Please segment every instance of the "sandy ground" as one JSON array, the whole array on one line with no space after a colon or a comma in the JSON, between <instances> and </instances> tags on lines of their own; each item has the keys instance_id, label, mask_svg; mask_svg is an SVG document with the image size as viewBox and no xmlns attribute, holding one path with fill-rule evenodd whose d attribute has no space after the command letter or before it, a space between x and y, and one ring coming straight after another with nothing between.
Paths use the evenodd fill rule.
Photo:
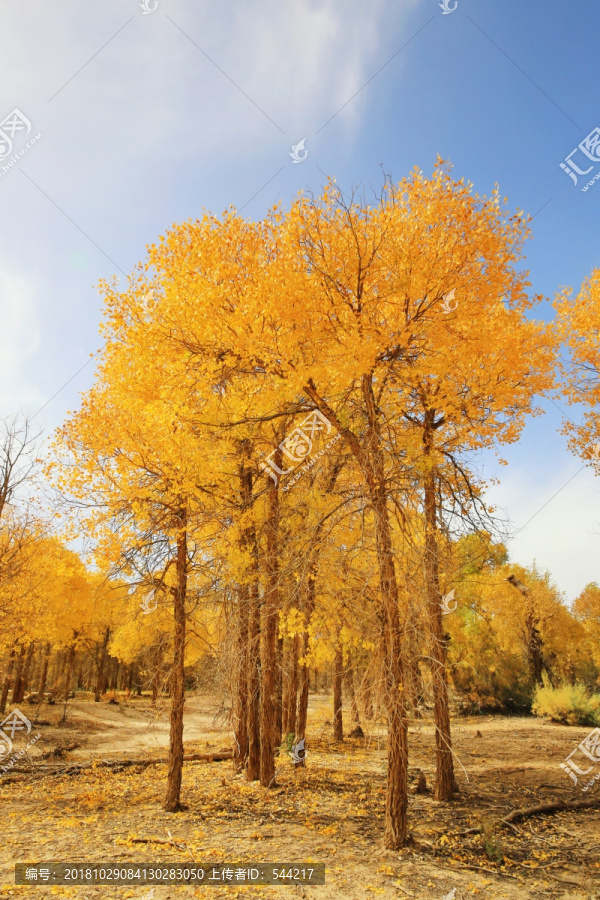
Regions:
<instances>
[{"instance_id":1,"label":"sandy ground","mask_svg":"<svg viewBox=\"0 0 600 900\"><path fill-rule=\"evenodd\" d=\"M489 836L486 849L481 835L458 835L470 827L492 824L511 810L557 799L593 799L600 786L582 795L558 766L590 729L554 726L537 719L488 717L454 720L453 730L460 795L451 805L434 802L430 792L410 796L410 821L414 844L397 853L381 849L385 779L385 748L382 728L370 737L333 744L329 723L331 699L311 695L306 768L295 767L285 753L278 758L277 787L268 791L233 773L231 761L185 764L182 798L188 809L173 815L160 809L166 780L166 765L126 769L117 773L101 768L75 775L41 775L42 754L78 742L81 746L50 760L61 766L93 760L164 757L168 741L168 710L153 711L145 697L118 704L71 701L65 724L59 724L63 707L43 707L31 732L43 735L29 753L32 770L3 776L0 863L0 895L26 894L161 900L182 895L202 897L284 897L361 900L380 897L442 900L454 889L454 898L563 898L567 900L600 900L600 808L526 818ZM194 865L320 862L327 864L325 886L244 887L240 885L188 887L152 886L15 886L14 863L44 861ZM194 696L186 703L185 742L188 751L230 746L232 736L215 700ZM414 785L420 769L432 784L434 767L432 726L419 723L410 733L410 781ZM22 709L35 721L34 710Z\"/></svg>"}]
</instances>

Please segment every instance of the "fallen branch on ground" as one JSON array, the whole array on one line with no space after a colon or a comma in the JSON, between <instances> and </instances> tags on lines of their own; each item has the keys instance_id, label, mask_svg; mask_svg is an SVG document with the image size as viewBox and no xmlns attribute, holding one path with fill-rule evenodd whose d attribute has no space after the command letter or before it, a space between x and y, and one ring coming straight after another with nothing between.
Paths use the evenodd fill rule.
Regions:
<instances>
[{"instance_id":1,"label":"fallen branch on ground","mask_svg":"<svg viewBox=\"0 0 600 900\"><path fill-rule=\"evenodd\" d=\"M557 801L539 804L535 806L511 811L508 815L499 820L497 824L508 824L517 819L540 814L548 814L559 811L577 809L595 808L600 807L600 799L593 800ZM460 832L454 832L451 836L463 836L474 834L482 833L483 828L479 826Z\"/></svg>"},{"instance_id":2,"label":"fallen branch on ground","mask_svg":"<svg viewBox=\"0 0 600 900\"><path fill-rule=\"evenodd\" d=\"M130 843L138 844L142 843L143 844L154 843L164 845L169 845L174 847L179 850L186 850L185 846L177 843L173 840L157 838L151 838L134 838L130 839Z\"/></svg>"},{"instance_id":3,"label":"fallen branch on ground","mask_svg":"<svg viewBox=\"0 0 600 900\"><path fill-rule=\"evenodd\" d=\"M16 767L10 768L10 774L25 773L38 773L46 775L73 775L96 768L106 768L117 771L130 767L138 767L145 768L149 766L168 763L168 758L159 758L157 759L136 759L106 760L88 763L64 765L54 765L42 764ZM194 753L184 756L184 763L192 761L209 762L229 760L233 758L233 750L220 750L207 754Z\"/></svg>"}]
</instances>

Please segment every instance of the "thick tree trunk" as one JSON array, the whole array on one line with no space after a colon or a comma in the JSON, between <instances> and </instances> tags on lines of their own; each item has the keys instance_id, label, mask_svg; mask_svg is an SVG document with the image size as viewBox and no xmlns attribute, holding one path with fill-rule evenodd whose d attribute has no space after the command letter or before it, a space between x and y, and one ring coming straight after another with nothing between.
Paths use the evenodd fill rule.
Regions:
<instances>
[{"instance_id":1,"label":"thick tree trunk","mask_svg":"<svg viewBox=\"0 0 600 900\"><path fill-rule=\"evenodd\" d=\"M428 604L430 643L430 662L434 702L434 713L436 756L436 776L434 794L434 799L440 801L451 800L456 790L453 762L446 668L446 648L444 635L438 563L436 485L435 473L431 472L425 476L425 579ZM432 420L427 422L424 437L426 455L432 451ZM434 414L428 414L428 419Z\"/></svg>"},{"instance_id":2,"label":"thick tree trunk","mask_svg":"<svg viewBox=\"0 0 600 900\"><path fill-rule=\"evenodd\" d=\"M0 701L0 714L4 715L6 708L8 696L12 681L12 674L15 662L15 650L11 648L7 670L4 679Z\"/></svg>"},{"instance_id":3,"label":"thick tree trunk","mask_svg":"<svg viewBox=\"0 0 600 900\"><path fill-rule=\"evenodd\" d=\"M187 552L187 515L185 510L180 510L177 519L178 528L177 539L176 584L173 595L174 630L172 698L170 720L170 736L167 787L163 807L165 811L172 812L178 811L181 807L180 803L183 761L183 718L185 698L185 675L186 611L185 607L187 591L188 563Z\"/></svg>"},{"instance_id":4,"label":"thick tree trunk","mask_svg":"<svg viewBox=\"0 0 600 900\"><path fill-rule=\"evenodd\" d=\"M338 641L336 646L334 664L333 691L333 733L334 741L339 742L343 741L343 714L342 710L343 696L342 686L343 680L343 658L342 649L338 636Z\"/></svg>"},{"instance_id":5,"label":"thick tree trunk","mask_svg":"<svg viewBox=\"0 0 600 900\"><path fill-rule=\"evenodd\" d=\"M263 787L274 787L275 769L275 728L277 667L276 644L279 607L279 542L278 538L279 526L279 492L276 485L269 489L267 497L266 546L266 584L263 602L261 630L261 681L260 714L260 782ZM281 468L282 452L279 447L275 454L275 464Z\"/></svg>"},{"instance_id":6,"label":"thick tree trunk","mask_svg":"<svg viewBox=\"0 0 600 900\"><path fill-rule=\"evenodd\" d=\"M388 722L388 764L384 834L385 846L389 849L397 850L406 843L408 836L407 809L408 805L408 732L402 658L401 630L398 605L398 594L384 485L381 477L372 499L375 513L377 545L382 599L383 643L385 650L385 698Z\"/></svg>"}]
</instances>

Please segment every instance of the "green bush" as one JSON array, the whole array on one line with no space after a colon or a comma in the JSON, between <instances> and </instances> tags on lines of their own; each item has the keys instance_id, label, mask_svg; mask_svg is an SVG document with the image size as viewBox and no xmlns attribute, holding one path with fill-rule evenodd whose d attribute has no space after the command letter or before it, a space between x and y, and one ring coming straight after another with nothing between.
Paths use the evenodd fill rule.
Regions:
<instances>
[{"instance_id":1,"label":"green bush","mask_svg":"<svg viewBox=\"0 0 600 900\"><path fill-rule=\"evenodd\" d=\"M544 675L544 683L536 689L531 711L538 716L547 716L553 721L561 724L587 726L600 726L600 695L590 693L582 683L570 684L564 683L556 688L552 687Z\"/></svg>"}]
</instances>

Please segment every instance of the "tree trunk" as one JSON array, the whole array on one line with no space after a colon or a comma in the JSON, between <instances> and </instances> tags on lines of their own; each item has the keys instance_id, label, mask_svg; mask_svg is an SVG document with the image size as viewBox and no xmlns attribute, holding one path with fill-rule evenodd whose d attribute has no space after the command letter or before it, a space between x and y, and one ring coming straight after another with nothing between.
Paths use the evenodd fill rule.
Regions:
<instances>
[{"instance_id":1,"label":"tree trunk","mask_svg":"<svg viewBox=\"0 0 600 900\"><path fill-rule=\"evenodd\" d=\"M18 687L15 684L15 689L13 692L13 703L21 703L23 699L29 683L29 675L34 652L35 642L31 641L28 648L26 657Z\"/></svg>"},{"instance_id":2,"label":"tree trunk","mask_svg":"<svg viewBox=\"0 0 600 900\"><path fill-rule=\"evenodd\" d=\"M402 634L399 612L399 599L387 502L387 488L383 451L378 414L371 375L362 375L361 385L368 425L363 446L355 434L341 424L328 404L319 395L311 379L305 387L306 393L345 439L360 466L373 510L380 585L380 618L385 655L384 671L388 722L388 767L386 797L384 842L388 849L397 850L408 841L407 809L408 805L408 732L402 651Z\"/></svg>"},{"instance_id":3,"label":"tree trunk","mask_svg":"<svg viewBox=\"0 0 600 900\"><path fill-rule=\"evenodd\" d=\"M105 669L108 643L110 638L110 628L107 626L104 633L98 666L98 671L95 692L95 701L100 702L100 697L105 691Z\"/></svg>"},{"instance_id":4,"label":"tree trunk","mask_svg":"<svg viewBox=\"0 0 600 900\"><path fill-rule=\"evenodd\" d=\"M15 650L11 648L7 670L4 679L1 697L0 698L0 714L4 715L6 708L9 690L10 690L12 679L12 674L15 662Z\"/></svg>"},{"instance_id":5,"label":"tree trunk","mask_svg":"<svg viewBox=\"0 0 600 900\"><path fill-rule=\"evenodd\" d=\"M247 720L248 750L246 768L246 776L249 781L259 780L260 774L260 642L261 602L258 577L259 553L255 524L250 525L248 531L248 540L251 557L251 569L249 583L248 659L247 674ZM247 474L250 496L252 491L252 473L247 469Z\"/></svg>"},{"instance_id":6,"label":"tree trunk","mask_svg":"<svg viewBox=\"0 0 600 900\"><path fill-rule=\"evenodd\" d=\"M436 756L436 776L434 794L434 799L440 801L451 800L456 789L453 761L447 684L446 657L439 579L437 533L436 478L433 469L425 477L425 577L429 618L430 646L430 662L434 703L434 713ZM433 444L433 431L434 411L427 412L424 439L426 457L431 455Z\"/></svg>"},{"instance_id":7,"label":"tree trunk","mask_svg":"<svg viewBox=\"0 0 600 900\"><path fill-rule=\"evenodd\" d=\"M343 741L343 719L342 704L343 700L342 693L343 671L343 655L339 635L338 635L334 663L333 692L333 733L334 741L339 742Z\"/></svg>"},{"instance_id":8,"label":"tree trunk","mask_svg":"<svg viewBox=\"0 0 600 900\"><path fill-rule=\"evenodd\" d=\"M300 690L298 700L297 725L296 738L297 742L306 738L307 717L310 675L310 669L308 663L308 658L310 647L309 625L315 608L316 586L316 577L318 553L316 551L311 559L306 588L306 599L304 611L305 626L302 636L302 656L304 660L304 664L301 669L300 682ZM300 762L296 764L295 768L305 767L304 757ZM317 673L314 669L315 685L316 692Z\"/></svg>"},{"instance_id":9,"label":"tree trunk","mask_svg":"<svg viewBox=\"0 0 600 900\"><path fill-rule=\"evenodd\" d=\"M42 703L44 700L44 696L46 685L49 662L51 650L51 643L47 641L44 653L41 675L38 690L38 703Z\"/></svg>"},{"instance_id":10,"label":"tree trunk","mask_svg":"<svg viewBox=\"0 0 600 900\"><path fill-rule=\"evenodd\" d=\"M247 764L249 748L248 723L249 719L248 700L248 693L250 658L250 588L247 575L245 582L238 587L236 610L237 642L237 654L235 676L235 695L233 707L234 751L233 763L235 773L241 772ZM252 448L248 441L241 441L239 449L243 456L239 469L240 497L240 513L247 516L252 506L252 469L246 466L244 459ZM244 529L240 538L240 549L242 553L253 552L253 529L251 525ZM254 578L253 564L249 569Z\"/></svg>"},{"instance_id":11,"label":"tree trunk","mask_svg":"<svg viewBox=\"0 0 600 900\"><path fill-rule=\"evenodd\" d=\"M17 698L19 697L21 689L23 668L25 660L26 648L25 644L21 644L19 655L17 661L17 668L14 681L12 695L12 703L20 702Z\"/></svg>"},{"instance_id":12,"label":"tree trunk","mask_svg":"<svg viewBox=\"0 0 600 900\"><path fill-rule=\"evenodd\" d=\"M114 659L112 669L111 680L109 689L112 691L118 690L118 684L121 666L119 659Z\"/></svg>"},{"instance_id":13,"label":"tree trunk","mask_svg":"<svg viewBox=\"0 0 600 900\"><path fill-rule=\"evenodd\" d=\"M290 650L288 664L288 671L287 686L285 702L285 734L296 734L297 726L298 673L298 658L300 637L297 633L290 641Z\"/></svg>"},{"instance_id":14,"label":"tree trunk","mask_svg":"<svg viewBox=\"0 0 600 900\"><path fill-rule=\"evenodd\" d=\"M530 673L533 684L537 686L542 684L542 672L544 667L543 652L543 644L540 633L537 627L539 623L531 591L516 576L512 575L506 579L526 597L526 622L525 620L527 652Z\"/></svg>"},{"instance_id":15,"label":"tree trunk","mask_svg":"<svg viewBox=\"0 0 600 900\"><path fill-rule=\"evenodd\" d=\"M283 720L284 716L283 701L283 670L284 642L283 638L279 637L276 644L276 676L275 699L275 732L274 745L276 748L280 746L282 741Z\"/></svg>"},{"instance_id":16,"label":"tree trunk","mask_svg":"<svg viewBox=\"0 0 600 900\"><path fill-rule=\"evenodd\" d=\"M237 665L235 689L235 701L233 722L234 738L234 771L238 773L243 771L248 755L248 721L247 698L248 664L248 650L249 600L250 594L248 585L243 585L238 588L237 617Z\"/></svg>"},{"instance_id":17,"label":"tree trunk","mask_svg":"<svg viewBox=\"0 0 600 900\"><path fill-rule=\"evenodd\" d=\"M186 611L185 607L187 590L188 560L187 555L187 512L180 509L176 520L179 527L177 535L176 584L173 594L174 630L173 665L173 684L170 720L170 738L166 796L163 804L164 811L175 812L181 809L180 801L183 763L183 715L185 699L185 673Z\"/></svg>"},{"instance_id":18,"label":"tree trunk","mask_svg":"<svg viewBox=\"0 0 600 900\"><path fill-rule=\"evenodd\" d=\"M372 721L374 716L373 703L373 678L368 668L365 673L364 682L365 686L363 707L365 719L368 721Z\"/></svg>"},{"instance_id":19,"label":"tree trunk","mask_svg":"<svg viewBox=\"0 0 600 900\"><path fill-rule=\"evenodd\" d=\"M64 699L65 703L68 701L69 697L70 688L73 672L76 651L75 650L75 642L70 647L68 653L68 660L65 680Z\"/></svg>"},{"instance_id":20,"label":"tree trunk","mask_svg":"<svg viewBox=\"0 0 600 900\"><path fill-rule=\"evenodd\" d=\"M275 729L277 665L276 647L279 606L279 542L278 538L279 524L279 492L276 485L268 490L267 498L266 545L266 584L263 602L261 629L261 685L260 708L260 782L263 787L274 787L275 769ZM275 464L281 468L282 452L279 447L275 453Z\"/></svg>"},{"instance_id":21,"label":"tree trunk","mask_svg":"<svg viewBox=\"0 0 600 900\"><path fill-rule=\"evenodd\" d=\"M160 691L162 675L162 668L164 657L163 641L162 636L159 636L158 643L156 649L154 665L154 672L152 673L151 684L152 699L151 702L153 706L155 705Z\"/></svg>"},{"instance_id":22,"label":"tree trunk","mask_svg":"<svg viewBox=\"0 0 600 900\"><path fill-rule=\"evenodd\" d=\"M354 682L354 668L351 659L349 659L347 669L346 667L345 679L347 687L350 704L352 723L354 727L360 727L360 720L358 707L356 697Z\"/></svg>"}]
</instances>

